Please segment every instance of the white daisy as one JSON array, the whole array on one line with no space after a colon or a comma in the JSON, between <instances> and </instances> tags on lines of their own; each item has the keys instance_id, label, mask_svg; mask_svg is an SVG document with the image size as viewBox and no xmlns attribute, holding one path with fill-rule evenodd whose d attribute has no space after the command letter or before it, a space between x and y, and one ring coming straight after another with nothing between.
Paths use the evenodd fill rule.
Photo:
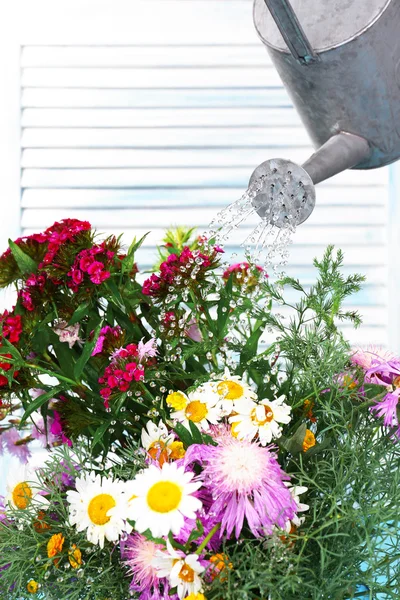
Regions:
<instances>
[{"instance_id":1,"label":"white daisy","mask_svg":"<svg viewBox=\"0 0 400 600\"><path fill-rule=\"evenodd\" d=\"M282 396L277 399L272 401L268 399L262 400L258 403L243 400L234 404L235 414L230 417L229 421L232 425L232 433L240 439L252 440L257 436L262 446L267 445L274 438L279 438L282 434L282 430L281 423L286 424L290 422L291 418L290 413L292 408L283 402L286 397Z\"/></svg>"},{"instance_id":2,"label":"white daisy","mask_svg":"<svg viewBox=\"0 0 400 600\"><path fill-rule=\"evenodd\" d=\"M42 490L36 472L25 465L21 465L11 470L7 480L6 489L6 505L10 506L14 509L19 510L23 510L27 509L33 505L48 506L48 500L39 494Z\"/></svg>"},{"instance_id":3,"label":"white daisy","mask_svg":"<svg viewBox=\"0 0 400 600\"><path fill-rule=\"evenodd\" d=\"M152 465L137 475L131 482L127 482L126 487L128 498L128 518L135 521L135 530L141 533L149 529L154 537L160 537L166 535L171 531L175 534L179 533L184 524L184 517L195 519L196 513L202 506L201 500L191 495L201 487L201 482L193 482L194 472L185 472L184 467L177 467L175 463L164 463L161 468Z\"/></svg>"},{"instance_id":4,"label":"white daisy","mask_svg":"<svg viewBox=\"0 0 400 600\"><path fill-rule=\"evenodd\" d=\"M189 421L193 423L201 430L206 432L209 428L209 424L217 424L221 417L221 411L218 405L216 405L218 398L217 396L204 393L199 388L187 395L187 400L186 404L181 410L171 413L171 419L181 422L186 428L190 430Z\"/></svg>"},{"instance_id":5,"label":"white daisy","mask_svg":"<svg viewBox=\"0 0 400 600\"><path fill-rule=\"evenodd\" d=\"M70 505L69 512L71 524L76 525L78 532L87 530L87 539L93 544L97 544L103 549L105 538L112 542L116 542L124 531L130 532L132 528L125 522L127 509L124 483L110 478L101 478L101 476L90 473L77 478L75 484L76 490L67 490L67 500Z\"/></svg>"},{"instance_id":6,"label":"white daisy","mask_svg":"<svg viewBox=\"0 0 400 600\"><path fill-rule=\"evenodd\" d=\"M196 594L202 590L203 584L202 579L198 576L206 569L199 563L199 556L195 554L185 555L181 552L177 552L171 545L167 539L167 552L160 550L156 552L152 562L152 566L156 571L158 578L168 578L171 587L177 587L177 593L180 599L185 598L191 594Z\"/></svg>"},{"instance_id":7,"label":"white daisy","mask_svg":"<svg viewBox=\"0 0 400 600\"><path fill-rule=\"evenodd\" d=\"M292 520L288 520L286 524L285 529L289 534L293 525L298 528L304 521L306 517L300 517L296 514L299 512L304 512L310 509L309 505L300 502L299 496L304 493L309 489L304 486L292 486L290 482L284 482L285 485L289 490L293 498L297 505L296 513Z\"/></svg>"},{"instance_id":8,"label":"white daisy","mask_svg":"<svg viewBox=\"0 0 400 600\"><path fill-rule=\"evenodd\" d=\"M240 376L231 375L228 368L225 368L223 376L215 382L215 388L219 396L219 406L223 415L228 416L232 413L234 401L236 403L241 400L256 400L257 396L253 389L245 382L244 382Z\"/></svg>"}]
</instances>

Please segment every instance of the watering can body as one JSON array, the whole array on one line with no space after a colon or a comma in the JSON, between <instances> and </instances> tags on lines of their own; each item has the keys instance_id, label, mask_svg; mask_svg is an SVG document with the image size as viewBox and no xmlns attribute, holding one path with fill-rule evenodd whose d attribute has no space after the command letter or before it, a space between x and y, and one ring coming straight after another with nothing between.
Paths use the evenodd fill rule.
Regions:
<instances>
[{"instance_id":1,"label":"watering can body","mask_svg":"<svg viewBox=\"0 0 400 600\"><path fill-rule=\"evenodd\" d=\"M320 147L338 133L345 132L363 138L369 143L370 151L354 168L365 169L379 167L390 163L400 158L400 0L291 0L254 0L254 22L259 35L266 46L274 64L316 148ZM279 24L279 11L287 5L297 19L299 39L290 40L295 28L285 32L285 18ZM300 57L296 50L302 42L309 45L309 52Z\"/></svg>"}]
</instances>

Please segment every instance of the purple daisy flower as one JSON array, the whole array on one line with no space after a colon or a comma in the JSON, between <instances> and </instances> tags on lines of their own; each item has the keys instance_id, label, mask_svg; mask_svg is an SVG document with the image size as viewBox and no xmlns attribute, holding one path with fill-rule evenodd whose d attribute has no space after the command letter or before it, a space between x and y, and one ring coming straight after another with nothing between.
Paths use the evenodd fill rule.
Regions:
<instances>
[{"instance_id":1,"label":"purple daisy flower","mask_svg":"<svg viewBox=\"0 0 400 600\"><path fill-rule=\"evenodd\" d=\"M295 518L297 506L284 482L290 480L289 476L282 470L271 447L262 447L256 443L238 439L225 432L216 439L218 446L204 445L193 445L188 448L185 458L187 465L197 460L203 467L204 485L211 490L213 500L210 510L221 524L221 533L226 532L228 539L234 530L238 539L246 519L253 536L270 535L276 526L284 530L287 521Z\"/></svg>"}]
</instances>

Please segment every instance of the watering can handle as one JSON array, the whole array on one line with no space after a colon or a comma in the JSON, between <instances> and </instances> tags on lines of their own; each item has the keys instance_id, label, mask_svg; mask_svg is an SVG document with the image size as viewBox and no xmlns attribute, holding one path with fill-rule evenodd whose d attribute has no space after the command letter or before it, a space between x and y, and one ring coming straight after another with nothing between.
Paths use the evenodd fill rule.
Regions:
<instances>
[{"instance_id":1,"label":"watering can handle","mask_svg":"<svg viewBox=\"0 0 400 600\"><path fill-rule=\"evenodd\" d=\"M300 63L307 65L320 59L313 49L301 26L301 25L291 5L289 0L264 0L266 5L269 10L293 57Z\"/></svg>"}]
</instances>

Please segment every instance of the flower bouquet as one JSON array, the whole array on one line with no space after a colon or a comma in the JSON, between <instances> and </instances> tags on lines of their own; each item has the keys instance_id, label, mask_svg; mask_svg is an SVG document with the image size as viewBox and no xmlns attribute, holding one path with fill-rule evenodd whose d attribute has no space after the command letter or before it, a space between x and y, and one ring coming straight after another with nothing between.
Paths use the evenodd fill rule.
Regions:
<instances>
[{"instance_id":1,"label":"flower bouquet","mask_svg":"<svg viewBox=\"0 0 400 600\"><path fill-rule=\"evenodd\" d=\"M16 306L1 316L0 412L0 447L19 457L22 465L10 473L0 513L0 598L51 598L75 600L168 600L260 600L398 598L399 520L399 424L400 358L377 349L352 350L337 327L340 320L360 325L360 316L342 307L348 297L359 290L363 277L341 275L342 254L329 247L321 261L314 260L318 280L311 288L288 276L273 284L263 269L248 262L228 265L222 249L209 240L182 229L167 234L155 272L141 275L134 256L141 240L124 249L115 236L100 240L88 222L66 219L43 232L14 241L0 259L0 285L16 287ZM42 443L45 458L38 460L34 446Z\"/></svg>"}]
</instances>

